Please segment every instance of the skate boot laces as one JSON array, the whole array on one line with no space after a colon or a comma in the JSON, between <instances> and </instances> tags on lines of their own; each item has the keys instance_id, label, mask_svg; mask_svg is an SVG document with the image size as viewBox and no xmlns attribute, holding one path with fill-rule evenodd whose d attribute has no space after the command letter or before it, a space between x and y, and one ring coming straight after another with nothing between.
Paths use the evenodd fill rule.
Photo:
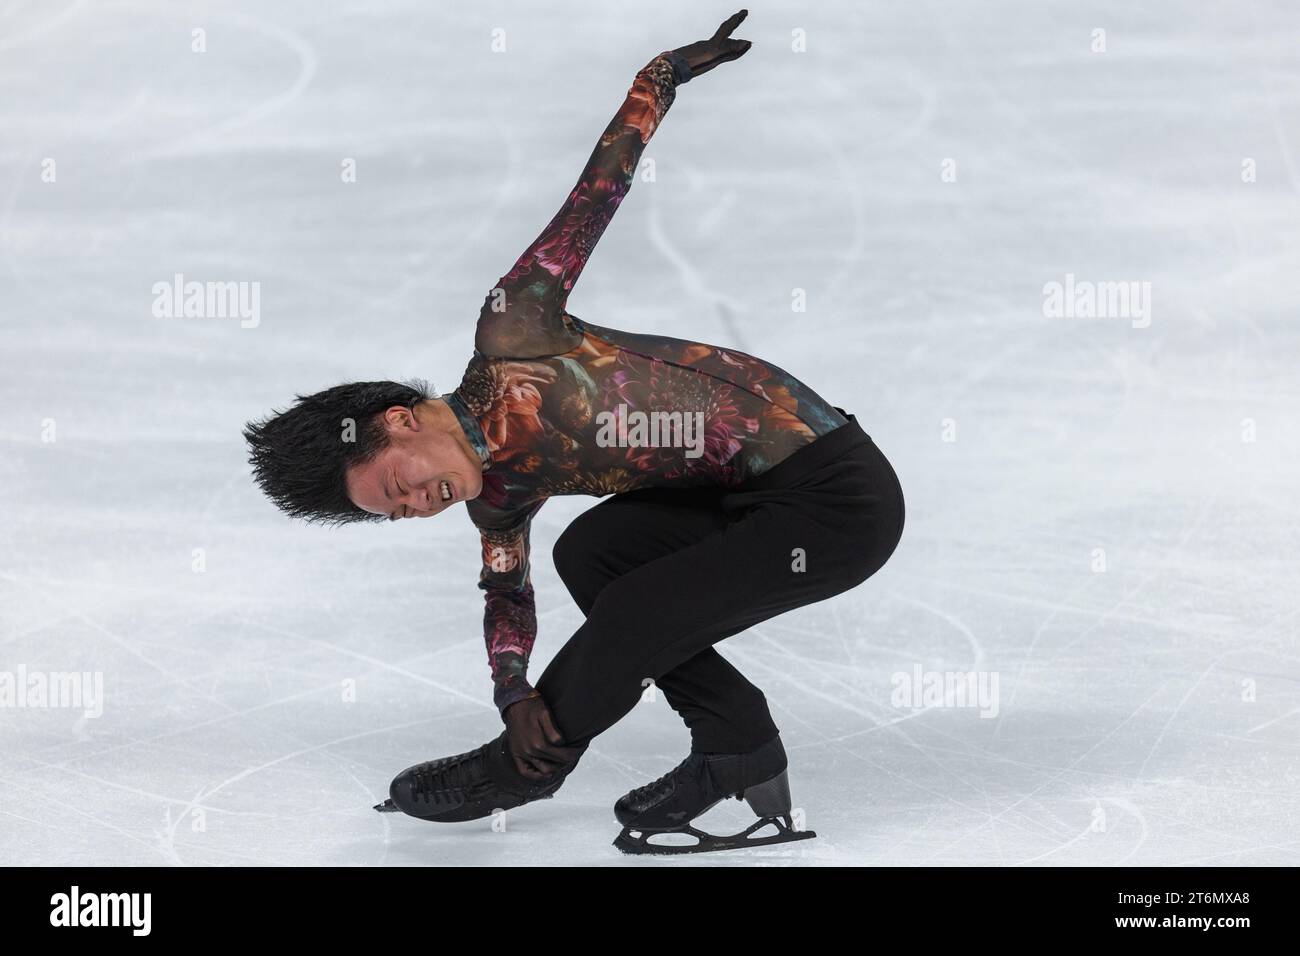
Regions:
<instances>
[{"instance_id":1,"label":"skate boot laces","mask_svg":"<svg viewBox=\"0 0 1300 956\"><path fill-rule=\"evenodd\" d=\"M411 795L415 800L430 804L453 803L487 782L485 767L487 745L473 751L453 757L443 758L420 765L413 769Z\"/></svg>"},{"instance_id":2,"label":"skate boot laces","mask_svg":"<svg viewBox=\"0 0 1300 956\"><path fill-rule=\"evenodd\" d=\"M707 772L707 764L700 755L693 753L676 767L650 783L634 789L627 795L633 804L655 804L675 791L678 777L685 772L692 771L698 774L702 771Z\"/></svg>"}]
</instances>

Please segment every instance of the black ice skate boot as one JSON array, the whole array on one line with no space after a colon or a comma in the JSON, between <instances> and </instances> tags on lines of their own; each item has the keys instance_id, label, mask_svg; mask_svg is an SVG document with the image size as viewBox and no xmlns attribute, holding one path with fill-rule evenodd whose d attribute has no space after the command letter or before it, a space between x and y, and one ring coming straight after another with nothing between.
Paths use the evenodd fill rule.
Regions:
<instances>
[{"instance_id":1,"label":"black ice skate boot","mask_svg":"<svg viewBox=\"0 0 1300 956\"><path fill-rule=\"evenodd\" d=\"M499 810L508 810L536 800L552 798L576 763L570 765L543 781L532 781L520 776L514 766L504 731L500 737L472 751L419 764L406 769L396 776L390 786L390 799L374 808L381 812L401 812L426 820L438 822L461 822L487 817Z\"/></svg>"},{"instance_id":2,"label":"black ice skate boot","mask_svg":"<svg viewBox=\"0 0 1300 956\"><path fill-rule=\"evenodd\" d=\"M791 801L787 773L787 759L779 735L751 752L739 754L709 754L693 752L677 768L652 783L629 792L615 804L615 815L625 828L613 844L624 852L635 854L671 854L701 852L774 844L816 837L813 831L795 831L791 816ZM738 835L718 836L702 832L691 825L692 821L726 798L744 799L760 819ZM672 844L651 842L656 835L684 833L698 841L693 844ZM775 827L775 833L764 837L752 835L767 826Z\"/></svg>"}]
</instances>

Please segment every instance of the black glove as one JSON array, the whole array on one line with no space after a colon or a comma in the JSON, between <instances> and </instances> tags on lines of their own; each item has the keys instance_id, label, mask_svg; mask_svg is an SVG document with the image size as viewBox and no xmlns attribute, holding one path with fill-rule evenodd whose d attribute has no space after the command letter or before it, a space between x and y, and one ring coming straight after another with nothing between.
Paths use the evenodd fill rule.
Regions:
<instances>
[{"instance_id":1,"label":"black glove","mask_svg":"<svg viewBox=\"0 0 1300 956\"><path fill-rule=\"evenodd\" d=\"M752 45L750 41L733 39L729 36L747 16L748 10L742 9L722 23L713 36L707 40L699 41L677 49L672 52L682 56L690 67L692 77L708 71L722 63L737 59L749 50Z\"/></svg>"},{"instance_id":2,"label":"black glove","mask_svg":"<svg viewBox=\"0 0 1300 956\"><path fill-rule=\"evenodd\" d=\"M572 764L582 755L584 748L573 748L562 746L564 739L557 729L548 707L539 694L518 701L506 708L504 716L508 746L516 768L521 775L530 780L542 780Z\"/></svg>"}]
</instances>

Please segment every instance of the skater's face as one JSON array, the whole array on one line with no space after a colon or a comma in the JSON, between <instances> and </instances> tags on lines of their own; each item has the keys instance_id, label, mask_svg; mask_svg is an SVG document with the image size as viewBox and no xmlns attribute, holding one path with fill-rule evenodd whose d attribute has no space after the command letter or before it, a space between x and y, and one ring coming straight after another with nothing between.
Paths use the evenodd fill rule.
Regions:
<instances>
[{"instance_id":1,"label":"skater's face","mask_svg":"<svg viewBox=\"0 0 1300 956\"><path fill-rule=\"evenodd\" d=\"M382 420L389 437L389 445L368 462L349 468L346 479L349 498L362 510L395 519L435 515L456 503L475 499L482 490L482 465L451 411L441 402L424 402L411 409L397 406L382 413Z\"/></svg>"}]
</instances>

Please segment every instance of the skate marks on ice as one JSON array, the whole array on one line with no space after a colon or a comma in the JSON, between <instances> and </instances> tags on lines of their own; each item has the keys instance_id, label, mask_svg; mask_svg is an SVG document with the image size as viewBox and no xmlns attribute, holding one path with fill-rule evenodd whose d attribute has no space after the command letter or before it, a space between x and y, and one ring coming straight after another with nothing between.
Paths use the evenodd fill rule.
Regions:
<instances>
[{"instance_id":1,"label":"skate marks on ice","mask_svg":"<svg viewBox=\"0 0 1300 956\"><path fill-rule=\"evenodd\" d=\"M831 687L887 686L887 668L864 660L838 667L838 679L828 680L830 661L796 653L791 646L824 646L832 630L829 613L817 626L792 628L787 622L796 612L751 631L777 643L772 653L751 642L730 645L724 652L766 689L790 745L792 778L805 795L812 788L808 820L822 835L810 852L822 860L835 858L836 819L852 834L872 833L868 852L856 851L858 862L947 864L984 852L1006 866L1079 862L1114 864L1157 859L1171 864L1258 859L1293 860L1298 843L1287 838L1238 844L1234 826L1261 814L1266 819L1286 809L1288 790L1244 777L1242 758L1223 760L1210 777L1184 778L1156 770L1208 746L1218 754L1248 742L1254 723L1234 731L1198 727L1225 702L1223 684L1206 700L1205 687L1235 654L1256 660L1240 672L1293 674L1296 658L1229 650L1192 673L1181 667L1152 683L1129 679L1120 693L1141 692L1133 709L1103 716L1113 705L1072 717L1043 702L1042 668L1025 680L1023 706L1004 708L1001 721L964 720L961 713L934 707L900 715L877 700L868 704L873 726L832 735L825 730L836 722L820 709L817 720L800 719L799 706L779 706L782 700L835 705L856 721L862 708ZM894 627L878 631L869 613L861 634L913 632L904 615L889 615ZM1106 674L1105 665L1081 657L1071 680ZM953 670L966 666L955 644L939 652ZM1048 614L1095 615L1105 611L1054 605ZM1068 625L1052 630L1050 645L1070 645ZM1023 678L1027 670L1002 666L1003 674ZM1197 699L1199 717L1189 721L1189 702Z\"/></svg>"}]
</instances>

